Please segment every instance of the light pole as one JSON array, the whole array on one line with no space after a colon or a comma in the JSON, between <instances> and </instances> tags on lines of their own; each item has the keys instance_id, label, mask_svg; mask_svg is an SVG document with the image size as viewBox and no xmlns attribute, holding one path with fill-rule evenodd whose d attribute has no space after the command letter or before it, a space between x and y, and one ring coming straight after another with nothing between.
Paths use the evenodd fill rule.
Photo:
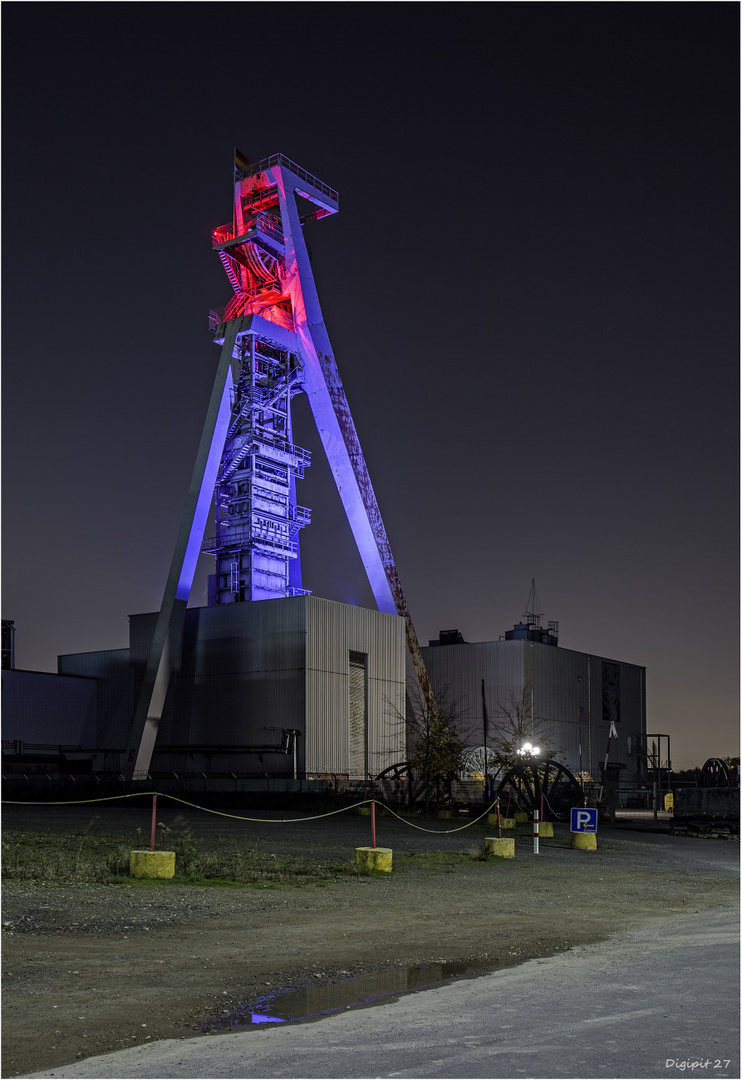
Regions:
<instances>
[{"instance_id":1,"label":"light pole","mask_svg":"<svg viewBox=\"0 0 742 1080\"><path fill-rule=\"evenodd\" d=\"M542 793L541 804L541 809L533 809L533 831L534 851L535 855L539 853L539 821L543 816L543 795ZM540 748L527 741L523 743L522 747L517 750L519 756L527 758L533 761L539 757L541 752ZM533 763L532 768L535 773L536 767Z\"/></svg>"}]
</instances>

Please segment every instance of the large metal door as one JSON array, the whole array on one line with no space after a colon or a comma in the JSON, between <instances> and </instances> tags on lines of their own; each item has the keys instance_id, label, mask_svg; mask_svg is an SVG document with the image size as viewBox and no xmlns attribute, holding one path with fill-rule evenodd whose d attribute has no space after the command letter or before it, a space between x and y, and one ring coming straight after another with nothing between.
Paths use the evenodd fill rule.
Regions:
<instances>
[{"instance_id":1,"label":"large metal door","mask_svg":"<svg viewBox=\"0 0 742 1080\"><path fill-rule=\"evenodd\" d=\"M367 693L366 654L349 652L349 762L348 773L350 779L367 779Z\"/></svg>"}]
</instances>

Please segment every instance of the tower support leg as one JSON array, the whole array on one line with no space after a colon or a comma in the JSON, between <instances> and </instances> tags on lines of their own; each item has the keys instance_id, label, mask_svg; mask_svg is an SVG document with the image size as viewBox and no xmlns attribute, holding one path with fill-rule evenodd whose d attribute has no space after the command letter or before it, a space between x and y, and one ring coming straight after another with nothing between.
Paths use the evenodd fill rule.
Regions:
<instances>
[{"instance_id":1,"label":"tower support leg","mask_svg":"<svg viewBox=\"0 0 742 1080\"><path fill-rule=\"evenodd\" d=\"M155 632L136 707L125 761L124 774L135 779L145 779L148 773L172 673L178 669L185 615L230 419L230 396L234 385L233 352L243 320L239 319L228 324L213 387Z\"/></svg>"},{"instance_id":2,"label":"tower support leg","mask_svg":"<svg viewBox=\"0 0 742 1080\"><path fill-rule=\"evenodd\" d=\"M301 343L305 366L303 385L355 542L379 610L400 615L405 621L408 660L426 708L434 713L436 709L434 696L371 481L332 350L317 296L294 193L297 188L296 178L286 170L276 169L275 174L282 214L287 267L292 269L286 274L285 289L291 297L297 335Z\"/></svg>"}]
</instances>

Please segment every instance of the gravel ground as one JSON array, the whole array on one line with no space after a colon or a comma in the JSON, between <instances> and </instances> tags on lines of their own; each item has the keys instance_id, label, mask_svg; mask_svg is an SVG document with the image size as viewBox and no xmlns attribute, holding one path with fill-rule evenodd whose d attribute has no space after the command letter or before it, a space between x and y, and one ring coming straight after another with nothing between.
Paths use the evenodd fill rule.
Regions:
<instances>
[{"instance_id":1,"label":"gravel ground","mask_svg":"<svg viewBox=\"0 0 742 1080\"><path fill-rule=\"evenodd\" d=\"M42 888L10 881L3 888L3 1010L4 1078L39 1071L150 1040L191 1037L218 1026L220 1015L283 987L345 979L358 973L440 961L471 964L474 972L488 971L604 939L616 931L644 925L656 917L731 906L738 901L739 846L728 841L686 839L659 832L601 828L598 852L570 851L568 831L559 825L554 840L542 840L538 857L526 832L516 839L516 859L427 869L404 866L404 852L474 850L493 829L480 824L456 833L459 822L418 822L434 832L423 832L390 818L379 819L377 842L394 850L398 866L390 877L347 877L324 886L256 888L191 887L169 882L133 887L117 885ZM191 811L185 815L202 851L229 841L271 852L351 858L355 847L370 844L369 820L342 815L316 822L247 823ZM133 836L148 820L144 810L6 807L3 825L9 829L92 830ZM163 810L159 819L172 825L177 813Z\"/></svg>"}]
</instances>

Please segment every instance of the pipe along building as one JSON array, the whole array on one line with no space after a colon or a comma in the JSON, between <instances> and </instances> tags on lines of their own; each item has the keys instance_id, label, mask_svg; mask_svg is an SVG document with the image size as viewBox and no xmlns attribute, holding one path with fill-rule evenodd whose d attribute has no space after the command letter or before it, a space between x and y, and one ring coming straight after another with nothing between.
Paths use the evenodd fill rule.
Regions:
<instances>
[{"instance_id":1,"label":"pipe along building","mask_svg":"<svg viewBox=\"0 0 742 1080\"><path fill-rule=\"evenodd\" d=\"M13 661L13 623L3 623L3 773L97 772L138 780L159 774L195 774L310 779L375 777L408 759L414 734L410 716L416 702L433 709L437 687L443 686L460 708L460 733L475 758L482 745L485 710L495 733L506 702L527 701L529 717L572 771L598 775L611 722L616 733L612 759L639 775L645 722L644 668L559 648L554 625L544 630L532 612L501 640L468 645L458 632L444 632L424 650L419 645L322 316L303 232L304 224L338 212L339 193L281 154L253 163L235 153L232 221L213 231L212 243L233 291L226 308L210 312L210 327L221 354L160 611L130 615L129 648L59 656L57 674L18 671ZM368 610L316 597L302 584L298 534L311 522L311 511L297 502L297 484L312 461L293 440L291 400L302 392L306 397L378 609ZM206 607L187 608L198 557L205 551L215 558Z\"/></svg>"}]
</instances>

